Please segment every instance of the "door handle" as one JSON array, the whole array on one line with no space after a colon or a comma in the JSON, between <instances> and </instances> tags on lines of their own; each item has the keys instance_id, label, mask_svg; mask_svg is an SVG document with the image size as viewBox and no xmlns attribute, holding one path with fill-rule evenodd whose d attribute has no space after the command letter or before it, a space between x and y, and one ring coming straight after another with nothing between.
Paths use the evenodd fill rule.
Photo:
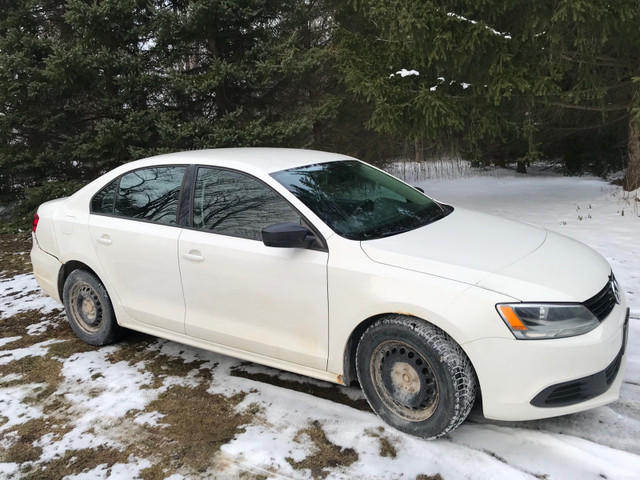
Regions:
<instances>
[{"instance_id":1,"label":"door handle","mask_svg":"<svg viewBox=\"0 0 640 480\"><path fill-rule=\"evenodd\" d=\"M204 261L204 257L199 251L195 250L191 250L187 253L183 254L184 259L196 262L202 262Z\"/></svg>"},{"instance_id":2,"label":"door handle","mask_svg":"<svg viewBox=\"0 0 640 480\"><path fill-rule=\"evenodd\" d=\"M97 238L97 242L102 244L105 245L110 245L112 244L112 240L111 239L108 235L105 234Z\"/></svg>"}]
</instances>

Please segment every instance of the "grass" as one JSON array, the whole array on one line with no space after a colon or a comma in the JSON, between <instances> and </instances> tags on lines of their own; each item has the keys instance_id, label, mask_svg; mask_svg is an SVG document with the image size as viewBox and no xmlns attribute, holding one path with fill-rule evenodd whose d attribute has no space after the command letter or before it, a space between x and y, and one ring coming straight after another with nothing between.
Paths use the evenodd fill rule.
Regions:
<instances>
[{"instance_id":1,"label":"grass","mask_svg":"<svg viewBox=\"0 0 640 480\"><path fill-rule=\"evenodd\" d=\"M384 427L378 427L378 430L366 430L365 433L370 436L378 439L379 443L380 456L385 457L396 458L397 454L397 451L393 444L387 437L383 435L385 431Z\"/></svg>"},{"instance_id":2,"label":"grass","mask_svg":"<svg viewBox=\"0 0 640 480\"><path fill-rule=\"evenodd\" d=\"M299 470L306 469L310 470L311 474L314 479L324 479L331 473L330 469L349 466L358 460L358 454L351 448L344 448L329 441L321 425L318 421L314 421L306 428L298 431L293 440L301 443L309 440L312 445L312 453L301 461L295 461L291 458L287 458L288 463L295 469Z\"/></svg>"},{"instance_id":3,"label":"grass","mask_svg":"<svg viewBox=\"0 0 640 480\"><path fill-rule=\"evenodd\" d=\"M113 448L100 446L90 449L80 449L67 451L63 456L56 458L45 464L32 466L30 464L25 470L23 480L58 480L68 475L72 475L89 471L101 465L105 465L107 469L118 463L128 463L129 453Z\"/></svg>"},{"instance_id":4,"label":"grass","mask_svg":"<svg viewBox=\"0 0 640 480\"><path fill-rule=\"evenodd\" d=\"M0 234L0 278L11 278L17 275L29 273L32 271L29 254L31 247L31 237L30 233L21 233L19 234Z\"/></svg>"},{"instance_id":5,"label":"grass","mask_svg":"<svg viewBox=\"0 0 640 480\"><path fill-rule=\"evenodd\" d=\"M51 435L52 439L59 438L72 429L67 425L61 425L55 417L32 419L22 424L13 427L8 433L16 437L16 441L7 450L3 456L4 461L19 463L32 462L36 462L40 457L42 453L42 448L34 446L34 443L42 437L42 432L46 432Z\"/></svg>"},{"instance_id":6,"label":"grass","mask_svg":"<svg viewBox=\"0 0 640 480\"><path fill-rule=\"evenodd\" d=\"M196 387L173 386L148 405L148 411L156 411L163 415L161 422L167 426L149 428L156 441L152 453L162 459L151 467L142 471L140 476L145 480L159 480L167 477L165 471L173 471L184 467L193 472L204 473L209 469L216 454L222 445L226 444L238 434L244 431L241 427L252 420L252 414L236 411L235 407L244 399L244 394L229 397L207 393L207 385L204 383Z\"/></svg>"}]
</instances>

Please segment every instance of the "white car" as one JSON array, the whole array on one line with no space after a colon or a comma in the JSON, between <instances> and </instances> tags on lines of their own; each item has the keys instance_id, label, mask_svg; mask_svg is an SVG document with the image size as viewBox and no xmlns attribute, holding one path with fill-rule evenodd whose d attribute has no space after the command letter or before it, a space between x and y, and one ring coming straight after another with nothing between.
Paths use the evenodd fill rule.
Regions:
<instances>
[{"instance_id":1,"label":"white car","mask_svg":"<svg viewBox=\"0 0 640 480\"><path fill-rule=\"evenodd\" d=\"M81 339L96 346L117 340L123 327L342 385L358 381L373 410L396 429L427 438L436 438L454 429L466 418L476 398L481 398L485 417L502 420L526 420L568 414L617 400L623 376L629 309L606 260L582 243L541 228L442 204L380 170L344 155L302 150L261 148L202 150L158 156L126 164L98 178L72 196L41 204L34 219L32 260L37 281L45 292L64 304L70 324Z\"/></svg>"}]
</instances>

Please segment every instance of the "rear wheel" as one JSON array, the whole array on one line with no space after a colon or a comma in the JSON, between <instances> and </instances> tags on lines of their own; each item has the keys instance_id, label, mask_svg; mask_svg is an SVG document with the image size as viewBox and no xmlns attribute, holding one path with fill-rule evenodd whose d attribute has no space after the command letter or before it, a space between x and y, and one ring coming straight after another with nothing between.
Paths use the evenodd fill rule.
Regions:
<instances>
[{"instance_id":1,"label":"rear wheel","mask_svg":"<svg viewBox=\"0 0 640 480\"><path fill-rule=\"evenodd\" d=\"M85 342L97 346L104 345L112 342L117 338L121 331L117 323L111 302L105 288L96 276L84 270L74 270L66 279L63 290L63 300L67 317L72 328L78 337Z\"/></svg>"},{"instance_id":2,"label":"rear wheel","mask_svg":"<svg viewBox=\"0 0 640 480\"><path fill-rule=\"evenodd\" d=\"M460 425L468 415L475 400L475 375L471 363L460 347L446 333L434 326L418 320L400 316L383 318L365 331L357 347L356 364L359 382L372 409L384 420L397 429L410 434L426 438L438 438Z\"/></svg>"}]
</instances>

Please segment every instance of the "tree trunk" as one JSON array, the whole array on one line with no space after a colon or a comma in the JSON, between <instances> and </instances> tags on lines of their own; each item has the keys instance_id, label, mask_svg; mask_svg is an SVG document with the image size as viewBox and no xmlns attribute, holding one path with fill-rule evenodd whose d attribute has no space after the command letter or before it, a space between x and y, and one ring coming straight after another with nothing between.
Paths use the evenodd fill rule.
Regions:
<instances>
[{"instance_id":1,"label":"tree trunk","mask_svg":"<svg viewBox=\"0 0 640 480\"><path fill-rule=\"evenodd\" d=\"M636 120L632 114L629 121L628 136L628 166L626 174L623 181L623 187L625 191L632 191L640 188L640 121Z\"/></svg>"},{"instance_id":2,"label":"tree trunk","mask_svg":"<svg viewBox=\"0 0 640 480\"><path fill-rule=\"evenodd\" d=\"M520 173L526 174L527 172L526 164L526 160L518 160L517 165L517 172Z\"/></svg>"}]
</instances>

